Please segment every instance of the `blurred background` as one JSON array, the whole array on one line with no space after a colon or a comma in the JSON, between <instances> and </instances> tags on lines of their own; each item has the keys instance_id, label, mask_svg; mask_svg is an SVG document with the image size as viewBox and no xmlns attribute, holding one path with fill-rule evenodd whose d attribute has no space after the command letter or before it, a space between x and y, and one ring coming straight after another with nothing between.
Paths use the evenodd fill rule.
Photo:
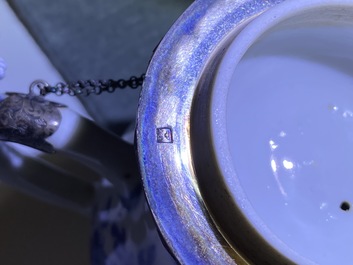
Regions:
<instances>
[{"instance_id":1,"label":"blurred background","mask_svg":"<svg viewBox=\"0 0 353 265\"><path fill-rule=\"evenodd\" d=\"M2 92L15 89L7 85L6 80L17 79L18 85L29 84L26 78L44 78L54 82L61 78L67 81L74 81L82 79L113 79L128 78L132 75L139 75L145 72L154 49L172 24L185 9L191 4L191 0L62 0L0 0L0 52L6 53L10 51L17 56L21 65L9 66L9 74L0 84ZM90 258L92 231L92 218L67 209L52 205L17 191L4 183L0 183L0 264L9 265L86 265L90 264ZM108 94L80 98L85 108L97 123L119 135L124 133L134 121L138 103L139 91L127 89ZM11 74L11 67L18 70ZM27 45L33 45L33 49L27 49ZM10 35L15 37L9 43ZM0 54L6 61L6 54ZM32 70L31 75L25 75ZM27 64L26 69L20 70Z\"/></svg>"}]
</instances>

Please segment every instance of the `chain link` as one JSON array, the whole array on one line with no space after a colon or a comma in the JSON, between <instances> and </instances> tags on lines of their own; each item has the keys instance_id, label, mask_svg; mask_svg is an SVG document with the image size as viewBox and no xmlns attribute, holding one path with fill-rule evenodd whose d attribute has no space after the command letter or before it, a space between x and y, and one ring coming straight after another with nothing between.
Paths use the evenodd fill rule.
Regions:
<instances>
[{"instance_id":1,"label":"chain link","mask_svg":"<svg viewBox=\"0 0 353 265\"><path fill-rule=\"evenodd\" d=\"M60 82L54 86L50 86L49 84L44 81L38 80L32 83L31 87L32 91L34 86L38 87L40 91L40 95L44 96L50 93L54 93L58 96L65 94L72 96L84 95L89 96L87 95L93 94L98 95L104 92L112 93L117 89L123 89L128 88L135 89L142 86L145 76L144 74L139 77L133 76L126 80L122 79L116 80L108 79L110 80L81 80L76 82L70 83L66 83Z\"/></svg>"}]
</instances>

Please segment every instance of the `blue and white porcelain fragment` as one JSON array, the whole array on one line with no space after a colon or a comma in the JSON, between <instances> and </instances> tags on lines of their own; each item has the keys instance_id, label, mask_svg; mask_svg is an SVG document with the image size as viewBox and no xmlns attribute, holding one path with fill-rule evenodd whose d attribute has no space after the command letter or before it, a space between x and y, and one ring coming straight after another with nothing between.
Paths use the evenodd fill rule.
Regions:
<instances>
[{"instance_id":1,"label":"blue and white porcelain fragment","mask_svg":"<svg viewBox=\"0 0 353 265\"><path fill-rule=\"evenodd\" d=\"M97 193L93 213L93 226L91 252L92 265L157 265L161 264L170 265L178 264L167 250L159 233L146 200L140 176L135 174L127 174L129 175L121 176L120 182L113 185L109 181L104 179L96 188ZM130 127L122 137L132 144L134 138L133 127Z\"/></svg>"},{"instance_id":2,"label":"blue and white porcelain fragment","mask_svg":"<svg viewBox=\"0 0 353 265\"><path fill-rule=\"evenodd\" d=\"M113 186L101 188L98 201L95 207L91 250L92 264L97 265L114 265L118 264L135 265L143 265L176 264L176 263L164 246L159 235L154 221L151 215L150 210L146 202L142 186L140 183L132 187L126 187L126 193L120 194Z\"/></svg>"}]
</instances>

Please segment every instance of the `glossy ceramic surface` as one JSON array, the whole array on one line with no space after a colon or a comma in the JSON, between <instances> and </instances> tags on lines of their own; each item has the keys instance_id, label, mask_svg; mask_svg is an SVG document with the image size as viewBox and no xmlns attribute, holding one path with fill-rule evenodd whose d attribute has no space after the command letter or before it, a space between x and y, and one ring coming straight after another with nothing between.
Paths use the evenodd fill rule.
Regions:
<instances>
[{"instance_id":1,"label":"glossy ceramic surface","mask_svg":"<svg viewBox=\"0 0 353 265\"><path fill-rule=\"evenodd\" d=\"M250 23L236 38L222 60L213 92L212 119L214 142L217 157L224 180L235 202L261 235L277 249L298 264L347 264L353 262L353 257L348 249L353 243L351 235L353 215L350 210L353 166L349 161L352 154L351 121L353 104L352 75L353 58L350 52L353 47L352 1L296 1L287 2L272 9Z\"/></svg>"},{"instance_id":2,"label":"glossy ceramic surface","mask_svg":"<svg viewBox=\"0 0 353 265\"><path fill-rule=\"evenodd\" d=\"M146 193L153 213L160 229L174 253L182 264L346 264L352 261L349 251L352 215L350 210L352 181L350 177L353 169L349 160L351 153L352 84L351 71L353 62L350 53L353 47L352 30L352 1L315 1L288 0L279 1L197 1L180 19L163 40L150 65L140 103L137 133L137 144Z\"/></svg>"},{"instance_id":3,"label":"glossy ceramic surface","mask_svg":"<svg viewBox=\"0 0 353 265\"><path fill-rule=\"evenodd\" d=\"M153 265L176 265L176 262L163 245L145 198L141 182L138 177L132 176L136 183L128 183L123 178L120 183L120 187L124 187L125 193L113 186L106 183L101 188L97 190L97 198L95 202L95 210L93 218L93 226L91 252L91 260L93 265L144 265L148 264Z\"/></svg>"}]
</instances>

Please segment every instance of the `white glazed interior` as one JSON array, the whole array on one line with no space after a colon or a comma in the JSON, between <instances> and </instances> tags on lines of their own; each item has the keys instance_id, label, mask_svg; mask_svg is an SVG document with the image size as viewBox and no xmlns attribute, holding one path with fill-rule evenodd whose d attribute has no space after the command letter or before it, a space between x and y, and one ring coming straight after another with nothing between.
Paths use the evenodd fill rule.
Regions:
<instances>
[{"instance_id":1,"label":"white glazed interior","mask_svg":"<svg viewBox=\"0 0 353 265\"><path fill-rule=\"evenodd\" d=\"M353 234L353 208L349 209L345 203L353 206L353 1L288 0L257 18L244 29L233 42L222 60L215 82L211 107L211 127L216 158L225 182L237 204L254 227L270 244L290 259L299 264L353 264Z\"/></svg>"}]
</instances>

